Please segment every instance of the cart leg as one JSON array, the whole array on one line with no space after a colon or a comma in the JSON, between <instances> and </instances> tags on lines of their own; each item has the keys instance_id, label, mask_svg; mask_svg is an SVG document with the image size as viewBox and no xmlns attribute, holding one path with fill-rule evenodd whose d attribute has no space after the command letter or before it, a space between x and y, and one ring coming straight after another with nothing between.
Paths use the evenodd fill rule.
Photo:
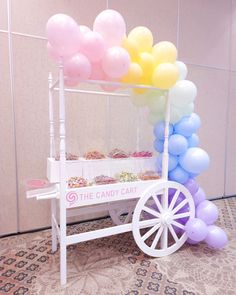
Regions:
<instances>
[{"instance_id":1,"label":"cart leg","mask_svg":"<svg viewBox=\"0 0 236 295\"><path fill-rule=\"evenodd\" d=\"M67 282L67 260L66 245L65 240L61 239L60 248L60 273L61 285L65 285Z\"/></svg>"},{"instance_id":2,"label":"cart leg","mask_svg":"<svg viewBox=\"0 0 236 295\"><path fill-rule=\"evenodd\" d=\"M66 208L64 207L65 208L60 207L60 271L61 285L65 285L67 282L67 253L66 234ZM62 198L60 201L63 202Z\"/></svg>"},{"instance_id":3,"label":"cart leg","mask_svg":"<svg viewBox=\"0 0 236 295\"><path fill-rule=\"evenodd\" d=\"M53 215L56 220L57 220L57 216L56 199L52 199L51 202L51 218L52 234L52 252L55 252L57 249L57 234L56 227L53 221Z\"/></svg>"}]
</instances>

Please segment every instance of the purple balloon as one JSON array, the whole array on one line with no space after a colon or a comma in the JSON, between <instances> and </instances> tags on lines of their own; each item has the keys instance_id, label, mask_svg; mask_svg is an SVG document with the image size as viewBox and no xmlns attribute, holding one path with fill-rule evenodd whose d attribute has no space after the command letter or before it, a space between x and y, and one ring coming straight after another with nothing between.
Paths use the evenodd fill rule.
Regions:
<instances>
[{"instance_id":1,"label":"purple balloon","mask_svg":"<svg viewBox=\"0 0 236 295\"><path fill-rule=\"evenodd\" d=\"M189 192L193 195L198 191L199 187L199 186L195 179L191 178L183 185L189 190Z\"/></svg>"},{"instance_id":2,"label":"purple balloon","mask_svg":"<svg viewBox=\"0 0 236 295\"><path fill-rule=\"evenodd\" d=\"M196 241L194 241L189 238L188 238L186 242L191 245L194 245L199 243Z\"/></svg>"},{"instance_id":3,"label":"purple balloon","mask_svg":"<svg viewBox=\"0 0 236 295\"><path fill-rule=\"evenodd\" d=\"M207 198L206 197L205 193L202 188L199 187L198 191L193 195L193 199L196 207L203 201Z\"/></svg>"},{"instance_id":4,"label":"purple balloon","mask_svg":"<svg viewBox=\"0 0 236 295\"><path fill-rule=\"evenodd\" d=\"M188 221L185 226L185 230L188 238L189 238L194 241L198 242L203 241L206 237L208 233L207 225L200 219L196 218L193 218Z\"/></svg>"},{"instance_id":5,"label":"purple balloon","mask_svg":"<svg viewBox=\"0 0 236 295\"><path fill-rule=\"evenodd\" d=\"M197 207L196 212L196 217L201 219L202 220L208 225L212 225L217 219L219 214L217 206L212 202L208 200L204 200L206 201L202 201Z\"/></svg>"},{"instance_id":6,"label":"purple balloon","mask_svg":"<svg viewBox=\"0 0 236 295\"><path fill-rule=\"evenodd\" d=\"M228 244L228 238L224 230L223 230L219 227L214 225L210 225L209 227L208 225L208 233L204 241L211 247L215 248L216 249L220 249L224 247Z\"/></svg>"}]
</instances>

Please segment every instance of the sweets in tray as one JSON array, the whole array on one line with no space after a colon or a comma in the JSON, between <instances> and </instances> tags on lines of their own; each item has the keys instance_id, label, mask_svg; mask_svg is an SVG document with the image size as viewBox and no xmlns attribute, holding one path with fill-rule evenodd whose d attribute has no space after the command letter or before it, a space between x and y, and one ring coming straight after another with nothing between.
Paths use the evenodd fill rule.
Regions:
<instances>
[{"instance_id":1,"label":"sweets in tray","mask_svg":"<svg viewBox=\"0 0 236 295\"><path fill-rule=\"evenodd\" d=\"M119 182L129 182L136 181L138 180L138 176L136 174L128 172L124 172L125 171L121 172L121 173L117 175L117 180L118 178Z\"/></svg>"},{"instance_id":2,"label":"sweets in tray","mask_svg":"<svg viewBox=\"0 0 236 295\"><path fill-rule=\"evenodd\" d=\"M69 177L68 183L68 187L71 188L76 188L85 187L89 185L88 181L82 177L71 177L70 179Z\"/></svg>"},{"instance_id":3,"label":"sweets in tray","mask_svg":"<svg viewBox=\"0 0 236 295\"><path fill-rule=\"evenodd\" d=\"M115 178L103 175L99 175L101 176L96 176L94 180L95 184L97 185L110 184L115 183L118 181Z\"/></svg>"},{"instance_id":4,"label":"sweets in tray","mask_svg":"<svg viewBox=\"0 0 236 295\"><path fill-rule=\"evenodd\" d=\"M82 177L73 177L69 178L68 183L68 188L77 188L84 187L92 185L103 185L116 183L121 182L129 182L141 180L143 181L148 180L155 180L160 179L160 175L154 171L147 171L137 174L139 175L130 172L126 172L124 171L116 175L116 178L105 175L100 175L95 177L93 181L91 182Z\"/></svg>"},{"instance_id":5,"label":"sweets in tray","mask_svg":"<svg viewBox=\"0 0 236 295\"><path fill-rule=\"evenodd\" d=\"M71 153L67 153L66 151L66 160L70 161L71 160L77 160L80 158L76 155ZM58 161L60 160L60 156L58 153L55 157L55 160Z\"/></svg>"},{"instance_id":6,"label":"sweets in tray","mask_svg":"<svg viewBox=\"0 0 236 295\"><path fill-rule=\"evenodd\" d=\"M160 179L160 175L154 171L147 171L142 173L141 174L140 172L138 176L140 180L153 180Z\"/></svg>"},{"instance_id":7,"label":"sweets in tray","mask_svg":"<svg viewBox=\"0 0 236 295\"><path fill-rule=\"evenodd\" d=\"M105 157L106 156L102 153L98 151L94 150L92 151L87 152L84 156L84 158L88 160L95 159L104 159Z\"/></svg>"},{"instance_id":8,"label":"sweets in tray","mask_svg":"<svg viewBox=\"0 0 236 295\"><path fill-rule=\"evenodd\" d=\"M120 149L116 149L118 148L114 149L108 154L108 157L116 159L125 158L129 158L129 154L124 151Z\"/></svg>"},{"instance_id":9,"label":"sweets in tray","mask_svg":"<svg viewBox=\"0 0 236 295\"><path fill-rule=\"evenodd\" d=\"M138 151L140 152L136 151L132 153L131 152L131 157L139 158L142 157L152 157L153 155L153 153L149 151Z\"/></svg>"},{"instance_id":10,"label":"sweets in tray","mask_svg":"<svg viewBox=\"0 0 236 295\"><path fill-rule=\"evenodd\" d=\"M129 153L117 148L114 148L108 155L108 157L112 159L122 159L131 157L138 158L145 158L152 157L153 155L153 153L149 151L137 151ZM96 150L91 150L93 151L88 151L88 152L84 154L84 158L87 160L104 159L107 158L105 154L101 152ZM79 158L79 156L75 154L70 153L66 153L66 160L69 161L78 160ZM55 157L55 159L56 161L60 160L60 156L58 153Z\"/></svg>"}]
</instances>

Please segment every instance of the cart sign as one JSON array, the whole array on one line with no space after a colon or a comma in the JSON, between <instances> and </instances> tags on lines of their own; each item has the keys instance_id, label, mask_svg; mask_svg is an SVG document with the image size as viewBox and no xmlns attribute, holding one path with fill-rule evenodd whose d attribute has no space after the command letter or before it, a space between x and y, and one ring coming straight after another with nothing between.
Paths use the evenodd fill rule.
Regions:
<instances>
[{"instance_id":1,"label":"cart sign","mask_svg":"<svg viewBox=\"0 0 236 295\"><path fill-rule=\"evenodd\" d=\"M74 207L101 203L126 199L130 199L140 197L143 192L147 186L147 181L138 181L138 182L127 183L121 184L122 183L108 185L104 185L93 187L87 187L71 190L66 194L67 208L71 208ZM148 181L151 184L157 181Z\"/></svg>"}]
</instances>

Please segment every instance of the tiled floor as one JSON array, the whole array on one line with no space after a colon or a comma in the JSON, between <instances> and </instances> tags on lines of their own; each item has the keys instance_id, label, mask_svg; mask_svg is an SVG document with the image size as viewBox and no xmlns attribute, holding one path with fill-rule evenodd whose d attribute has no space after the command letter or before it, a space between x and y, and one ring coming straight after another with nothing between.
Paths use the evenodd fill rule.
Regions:
<instances>
[{"instance_id":1,"label":"tiled floor","mask_svg":"<svg viewBox=\"0 0 236 295\"><path fill-rule=\"evenodd\" d=\"M60 287L59 276L59 252L52 254L50 249L51 245L49 230L40 232L9 237L0 239L0 294L11 294L15 295L26 294L72 294L93 295L119 294L148 295L157 294L176 295L180 294L185 295L203 294L212 295L235 295L236 285L235 275L236 267L236 198L224 199L215 202L221 212L218 224L227 231L229 238L229 245L223 250L213 250L203 243L193 246L186 245L170 256L162 258L151 258L140 252L133 239L132 233L128 233L69 246L68 253L68 284L64 288ZM107 218L96 221L70 226L68 230L72 232L81 232L108 226L112 221Z\"/></svg>"}]
</instances>

